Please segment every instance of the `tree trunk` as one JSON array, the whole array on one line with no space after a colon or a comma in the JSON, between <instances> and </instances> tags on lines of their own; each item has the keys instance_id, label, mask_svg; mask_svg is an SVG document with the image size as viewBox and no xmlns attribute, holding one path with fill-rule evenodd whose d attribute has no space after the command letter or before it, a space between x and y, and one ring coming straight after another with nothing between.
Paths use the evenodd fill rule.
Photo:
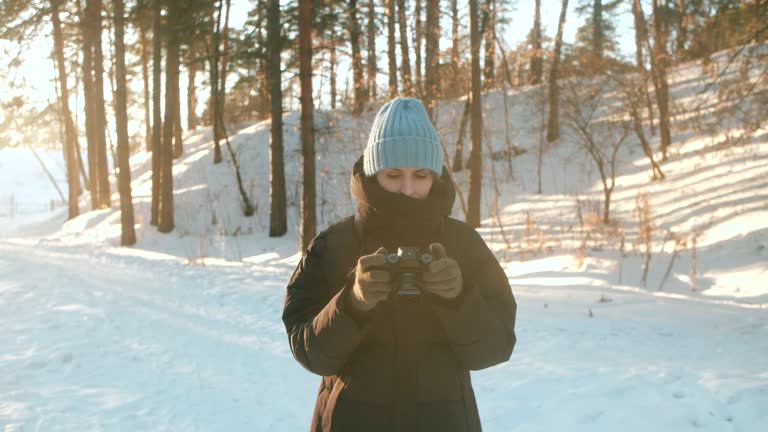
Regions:
<instances>
[{"instance_id":1,"label":"tree trunk","mask_svg":"<svg viewBox=\"0 0 768 432\"><path fill-rule=\"evenodd\" d=\"M301 93L301 133L303 164L302 198L301 215L301 226L300 239L303 252L308 247L309 243L316 235L316 212L314 126L312 96L312 34L313 30L312 13L312 0L299 0L299 50Z\"/></svg>"},{"instance_id":2,"label":"tree trunk","mask_svg":"<svg viewBox=\"0 0 768 432\"><path fill-rule=\"evenodd\" d=\"M172 231L174 227L174 205L172 169L173 165L173 135L176 119L175 101L177 100L179 69L179 47L177 21L179 10L176 0L168 0L168 4L166 40L165 100L162 143L161 148L161 172L160 209L158 231L165 233Z\"/></svg>"},{"instance_id":3,"label":"tree trunk","mask_svg":"<svg viewBox=\"0 0 768 432\"><path fill-rule=\"evenodd\" d=\"M414 38L415 60L415 70L414 74L415 78L415 92L420 98L423 94L422 60L422 53L423 29L421 15L422 17L422 0L415 0L414 19Z\"/></svg>"},{"instance_id":4,"label":"tree trunk","mask_svg":"<svg viewBox=\"0 0 768 432\"><path fill-rule=\"evenodd\" d=\"M543 66L541 36L541 29L540 8L541 0L535 0L535 11L533 28L531 34L531 46L533 51L530 63L530 83L534 85L540 84L542 82Z\"/></svg>"},{"instance_id":5,"label":"tree trunk","mask_svg":"<svg viewBox=\"0 0 768 432\"><path fill-rule=\"evenodd\" d=\"M359 24L357 18L357 0L349 0L349 24L350 43L352 51L352 63L354 87L354 98L353 111L355 115L359 115L363 110L367 101L368 90L365 87L365 82L363 74L363 69L360 42L360 33Z\"/></svg>"},{"instance_id":6,"label":"tree trunk","mask_svg":"<svg viewBox=\"0 0 768 432\"><path fill-rule=\"evenodd\" d=\"M158 0L153 1L153 92L152 96L153 110L152 139L152 187L151 210L151 225L158 225L159 221L160 204L161 164L162 130L161 108L162 74L162 29L161 25L162 19L162 3Z\"/></svg>"},{"instance_id":7,"label":"tree trunk","mask_svg":"<svg viewBox=\"0 0 768 432\"><path fill-rule=\"evenodd\" d=\"M592 22L593 26L592 43L592 50L595 63L598 67L601 67L603 57L604 43L603 7L601 0L594 0L593 5L593 13Z\"/></svg>"},{"instance_id":8,"label":"tree trunk","mask_svg":"<svg viewBox=\"0 0 768 432\"><path fill-rule=\"evenodd\" d=\"M387 32L388 54L389 85L388 92L388 99L396 97L398 92L397 79L396 52L395 49L395 0L386 0Z\"/></svg>"},{"instance_id":9,"label":"tree trunk","mask_svg":"<svg viewBox=\"0 0 768 432\"><path fill-rule=\"evenodd\" d=\"M367 61L368 87L370 98L374 100L377 98L377 71L376 38L376 34L375 5L374 0L369 0L368 5ZM336 55L335 48L336 41L334 40L331 54L333 67L335 67L335 57ZM335 82L332 81L332 88L335 92ZM334 68L331 75L335 77L335 70Z\"/></svg>"},{"instance_id":10,"label":"tree trunk","mask_svg":"<svg viewBox=\"0 0 768 432\"><path fill-rule=\"evenodd\" d=\"M334 37L331 43L330 50L330 87L331 107L332 111L336 109L337 95L337 69L338 65L336 45L337 39ZM374 99L376 91L374 87L373 94ZM375 88L375 79L373 82ZM369 82L371 82L370 79L370 74L369 77ZM370 68L370 61L369 66Z\"/></svg>"},{"instance_id":11,"label":"tree trunk","mask_svg":"<svg viewBox=\"0 0 768 432\"><path fill-rule=\"evenodd\" d=\"M643 53L643 44L647 44L648 36L644 18L639 0L633 0L632 7L632 11L634 19L636 54L636 65L641 72L646 78L648 73L645 67ZM655 128L652 103L648 90L647 79L644 77L642 90L643 96L646 103L651 134L655 136Z\"/></svg>"},{"instance_id":12,"label":"tree trunk","mask_svg":"<svg viewBox=\"0 0 768 432\"><path fill-rule=\"evenodd\" d=\"M495 0L486 0L484 15L484 19L485 23L483 27L484 32L485 56L483 72L483 88L487 90L495 87L495 45L493 42L493 34L495 26Z\"/></svg>"},{"instance_id":13,"label":"tree trunk","mask_svg":"<svg viewBox=\"0 0 768 432\"><path fill-rule=\"evenodd\" d=\"M96 165L97 155L96 148L98 144L96 135L95 94L93 79L93 46L94 42L93 29L93 17L91 1L87 0L82 14L81 23L81 30L83 41L83 59L82 63L83 71L83 88L87 152L88 178L89 176L88 188L91 200L91 210L96 210L100 208L99 201L100 196L98 186L98 169Z\"/></svg>"},{"instance_id":14,"label":"tree trunk","mask_svg":"<svg viewBox=\"0 0 768 432\"><path fill-rule=\"evenodd\" d=\"M677 26L676 49L676 58L679 60L684 56L685 52L685 46L687 38L686 17L686 11L685 0L678 0L678 19Z\"/></svg>"},{"instance_id":15,"label":"tree trunk","mask_svg":"<svg viewBox=\"0 0 768 432\"><path fill-rule=\"evenodd\" d=\"M98 176L99 208L109 208L111 199L110 192L107 157L106 124L105 102L103 89L104 64L101 33L102 33L101 0L88 0L93 2L91 11L93 14L93 66L94 78L93 82L95 94L94 93L95 128L97 143L95 155L96 157L96 167Z\"/></svg>"},{"instance_id":16,"label":"tree trunk","mask_svg":"<svg viewBox=\"0 0 768 432\"><path fill-rule=\"evenodd\" d=\"M406 96L413 96L413 85L411 75L409 50L408 41L408 33L406 21L406 7L405 0L397 0L399 28L400 28L401 61L401 67L403 86L403 94Z\"/></svg>"},{"instance_id":17,"label":"tree trunk","mask_svg":"<svg viewBox=\"0 0 768 432\"><path fill-rule=\"evenodd\" d=\"M76 146L77 144L75 127L69 107L69 91L67 81L63 48L63 39L59 14L59 0L51 0L51 11L55 54L59 83L61 89L60 100L61 117L65 133L63 143L68 186L68 219L73 219L79 215L78 197L79 193L79 178L77 164Z\"/></svg>"},{"instance_id":18,"label":"tree trunk","mask_svg":"<svg viewBox=\"0 0 768 432\"><path fill-rule=\"evenodd\" d=\"M481 79L480 56L481 33L479 27L478 5L476 1L469 0L471 51L471 128L470 169L470 180L468 202L468 209L465 221L471 226L476 228L480 226L481 189L482 175L482 123ZM427 48L431 45L428 41ZM436 0L428 0L436 3ZM427 73L428 79L431 74Z\"/></svg>"},{"instance_id":19,"label":"tree trunk","mask_svg":"<svg viewBox=\"0 0 768 432\"><path fill-rule=\"evenodd\" d=\"M284 169L282 102L281 73L281 64L280 60L281 48L280 0L269 0L267 7L267 80L269 88L271 104L270 155L270 224L269 233L270 237L277 237L282 236L287 232L286 187ZM332 94L332 109L335 108L335 94ZM333 93L335 93L335 83L332 78L331 84ZM335 57L335 46L332 46L332 57Z\"/></svg>"},{"instance_id":20,"label":"tree trunk","mask_svg":"<svg viewBox=\"0 0 768 432\"><path fill-rule=\"evenodd\" d=\"M216 19L213 23L213 27L211 42L209 50L209 59L210 91L209 110L211 117L211 122L213 131L214 151L214 164L219 164L222 160L222 156L220 144L222 133L218 112L219 88L219 69L220 47L220 32L221 18L223 6L223 0L219 0L219 5ZM211 11L212 19L215 12L215 7Z\"/></svg>"},{"instance_id":21,"label":"tree trunk","mask_svg":"<svg viewBox=\"0 0 768 432\"><path fill-rule=\"evenodd\" d=\"M199 67L198 63L194 60L195 53L190 46L187 58L188 77L187 96L187 130L194 130L197 126L197 121L196 108L197 104L196 89L196 77Z\"/></svg>"},{"instance_id":22,"label":"tree trunk","mask_svg":"<svg viewBox=\"0 0 768 432\"><path fill-rule=\"evenodd\" d=\"M451 50L451 64L453 71L453 80L455 81L455 85L458 85L459 75L460 52L459 41L459 15L458 0L451 0L451 12L452 34L451 39L452 43Z\"/></svg>"},{"instance_id":23,"label":"tree trunk","mask_svg":"<svg viewBox=\"0 0 768 432\"><path fill-rule=\"evenodd\" d=\"M435 102L438 97L438 78L437 70L439 62L439 41L440 37L439 16L439 0L426 0L426 14L425 37L426 41L425 52L425 90L424 103L429 116L434 121ZM475 3L471 0L470 3Z\"/></svg>"},{"instance_id":24,"label":"tree trunk","mask_svg":"<svg viewBox=\"0 0 768 432\"><path fill-rule=\"evenodd\" d=\"M562 43L562 39L568 3L568 0L562 0L562 3L553 55L552 65L550 70L549 83L549 107L547 133L547 141L552 142L558 139L560 135L559 124L559 88L557 82L559 75L559 66Z\"/></svg>"},{"instance_id":25,"label":"tree trunk","mask_svg":"<svg viewBox=\"0 0 768 432\"><path fill-rule=\"evenodd\" d=\"M151 103L151 99L149 85L149 74L148 63L149 61L146 31L145 27L142 23L139 27L140 46L141 50L140 55L141 59L144 102L145 136L145 151L150 152L152 148Z\"/></svg>"},{"instance_id":26,"label":"tree trunk","mask_svg":"<svg viewBox=\"0 0 768 432\"><path fill-rule=\"evenodd\" d=\"M467 126L471 111L471 93L468 94L465 102L460 124L452 168L452 172L460 172L463 168L463 153Z\"/></svg>"},{"instance_id":27,"label":"tree trunk","mask_svg":"<svg viewBox=\"0 0 768 432\"><path fill-rule=\"evenodd\" d=\"M134 224L134 213L132 201L131 182L131 173L129 159L130 154L128 132L126 70L125 59L124 26L125 13L123 0L113 0L114 11L115 59L116 100L115 109L117 136L117 148L119 169L117 180L120 199L121 219L121 245L126 246L135 244L136 238Z\"/></svg>"},{"instance_id":28,"label":"tree trunk","mask_svg":"<svg viewBox=\"0 0 768 432\"><path fill-rule=\"evenodd\" d=\"M668 63L668 59L666 50L667 34L667 27L662 16L661 7L658 0L653 0L653 9L654 43L653 55L654 59L651 64L653 73L655 80L656 98L659 111L659 129L661 137L661 144L662 160L668 159L669 148L671 144L671 138L669 112L668 104L669 100L668 86L666 74L666 68Z\"/></svg>"}]
</instances>

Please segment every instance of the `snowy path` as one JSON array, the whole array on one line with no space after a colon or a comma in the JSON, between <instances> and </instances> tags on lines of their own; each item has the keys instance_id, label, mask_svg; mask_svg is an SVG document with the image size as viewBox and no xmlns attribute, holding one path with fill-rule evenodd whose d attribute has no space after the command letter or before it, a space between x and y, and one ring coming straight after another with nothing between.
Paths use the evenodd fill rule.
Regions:
<instances>
[{"instance_id":1,"label":"snowy path","mask_svg":"<svg viewBox=\"0 0 768 432\"><path fill-rule=\"evenodd\" d=\"M0 240L0 429L4 431L305 431L312 411L318 378L303 370L290 356L280 316L284 286L294 266L279 260L229 267L190 266L178 260L158 260L114 254L113 250ZM670 298L606 288L598 280L563 272L545 272L536 275L510 275L519 304L518 344L510 362L473 375L485 431L641 431L655 430L768 431L768 310ZM598 303L601 293L612 298L610 302Z\"/></svg>"}]
</instances>

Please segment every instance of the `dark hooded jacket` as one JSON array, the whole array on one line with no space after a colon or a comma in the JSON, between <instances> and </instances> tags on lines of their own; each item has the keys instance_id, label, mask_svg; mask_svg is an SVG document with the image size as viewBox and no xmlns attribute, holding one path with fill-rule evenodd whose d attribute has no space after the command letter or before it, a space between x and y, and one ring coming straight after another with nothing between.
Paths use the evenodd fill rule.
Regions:
<instances>
[{"instance_id":1,"label":"dark hooded jacket","mask_svg":"<svg viewBox=\"0 0 768 432\"><path fill-rule=\"evenodd\" d=\"M353 170L352 187L363 191L357 217L349 217L329 227L312 240L288 284L283 316L293 355L306 369L323 377L320 384L310 430L314 432L379 431L481 431L481 426L469 371L482 369L507 361L514 347L516 304L506 276L495 257L475 230L461 221L448 217L455 198L452 181L444 167L440 182L436 182L426 200L419 200L384 191L372 178L364 178L360 159ZM448 256L456 260L462 272L463 288L459 297L449 302L425 293L418 296L394 295L367 313L355 312L348 300L354 281L354 272L358 257L372 253L382 246L392 250L399 246L417 246L425 248L432 242L442 243Z\"/></svg>"}]
</instances>

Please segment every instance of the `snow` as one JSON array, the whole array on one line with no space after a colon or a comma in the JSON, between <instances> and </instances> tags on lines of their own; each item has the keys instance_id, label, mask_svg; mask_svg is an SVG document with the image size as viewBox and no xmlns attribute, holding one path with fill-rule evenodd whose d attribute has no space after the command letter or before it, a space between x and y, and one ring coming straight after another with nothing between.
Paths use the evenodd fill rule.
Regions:
<instances>
[{"instance_id":1,"label":"snow","mask_svg":"<svg viewBox=\"0 0 768 432\"><path fill-rule=\"evenodd\" d=\"M537 194L538 87L509 91L512 144L528 151L513 159L513 180L505 160L484 160L483 225L478 229L501 261L519 304L517 323L518 344L509 362L472 374L484 431L642 431L653 430L768 431L768 188L768 135L764 127L746 131L735 116L713 111L692 114L687 109L716 96L720 86L708 87L700 65L692 63L669 72L678 120L671 157L661 165L668 179L651 183L649 165L633 136L621 152L611 213L616 223L611 229L598 224L603 194L595 168L566 129L560 144L545 150L541 194ZM138 245L120 248L118 197L113 193L113 208L88 212L87 195L80 200L81 216L66 222L66 208L28 150L0 149L0 431L142 430L153 431L307 430L319 381L292 359L281 318L285 285L300 257L297 232L301 156L297 113L288 113L285 129L289 232L284 238L268 238L268 121L242 126L231 139L243 170L245 186L257 210L252 218L241 217L239 197L225 148L225 163L214 165L208 128L187 133L184 154L174 165L176 230L161 235L149 223L151 156L140 152L131 158ZM318 221L320 230L354 210L348 187L350 167L362 150L374 111L356 119L342 112L317 112ZM484 96L486 134L494 151L506 149L503 92ZM646 283L641 283L645 251L638 239L637 196L646 193L652 210L653 251ZM438 108L438 128L451 155L464 101L443 101ZM716 133L681 127L690 117L713 125L717 114L725 119ZM61 186L65 186L60 153L41 154ZM504 236L496 223L491 168L499 180L499 210ZM454 175L466 196L468 173ZM726 65L730 53L721 53L714 63ZM464 218L458 202L453 216Z\"/></svg>"}]
</instances>

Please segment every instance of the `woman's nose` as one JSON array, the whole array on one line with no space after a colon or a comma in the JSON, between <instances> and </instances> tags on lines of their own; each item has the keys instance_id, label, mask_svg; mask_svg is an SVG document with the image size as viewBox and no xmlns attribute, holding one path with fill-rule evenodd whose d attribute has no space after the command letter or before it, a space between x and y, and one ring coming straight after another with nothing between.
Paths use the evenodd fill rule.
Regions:
<instances>
[{"instance_id":1,"label":"woman's nose","mask_svg":"<svg viewBox=\"0 0 768 432\"><path fill-rule=\"evenodd\" d=\"M411 196L414 190L413 185L411 181L408 177L405 177L401 185L401 193L407 196Z\"/></svg>"}]
</instances>

